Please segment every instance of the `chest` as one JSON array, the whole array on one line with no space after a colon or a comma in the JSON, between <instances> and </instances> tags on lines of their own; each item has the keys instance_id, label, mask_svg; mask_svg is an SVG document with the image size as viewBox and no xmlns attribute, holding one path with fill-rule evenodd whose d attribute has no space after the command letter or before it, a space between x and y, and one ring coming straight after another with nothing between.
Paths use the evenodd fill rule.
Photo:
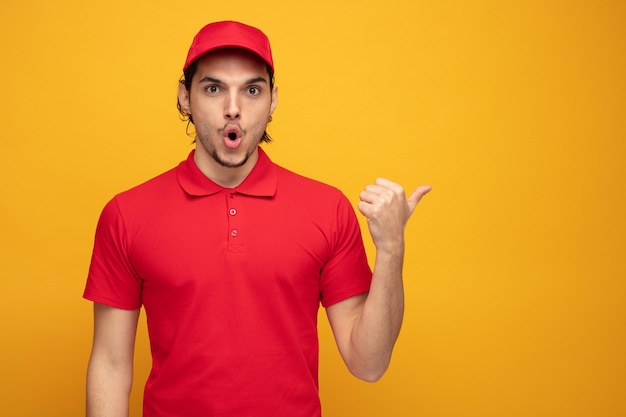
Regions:
<instances>
[{"instance_id":1,"label":"chest","mask_svg":"<svg viewBox=\"0 0 626 417\"><path fill-rule=\"evenodd\" d=\"M144 303L147 309L152 299L161 302L165 296L174 303L183 303L199 294L205 299L218 301L224 297L232 298L244 294L271 299L285 298L316 307L319 300L319 276L332 251L332 216L305 204L274 198L253 197L231 193L220 193L206 198L191 199L184 204L165 204L146 214L131 236L131 260L136 271L143 281Z\"/></svg>"}]
</instances>

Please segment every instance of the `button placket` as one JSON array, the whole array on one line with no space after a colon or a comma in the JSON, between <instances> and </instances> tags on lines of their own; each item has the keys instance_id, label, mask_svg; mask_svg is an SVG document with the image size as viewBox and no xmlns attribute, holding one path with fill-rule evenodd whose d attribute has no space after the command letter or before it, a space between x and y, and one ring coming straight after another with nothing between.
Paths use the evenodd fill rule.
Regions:
<instances>
[{"instance_id":1,"label":"button placket","mask_svg":"<svg viewBox=\"0 0 626 417\"><path fill-rule=\"evenodd\" d=\"M239 240L240 242L240 234L238 218L238 211L236 207L236 203L238 199L236 197L236 193L229 193L227 200L227 212L226 214L228 218L228 231L229 249L237 249L240 245Z\"/></svg>"}]
</instances>

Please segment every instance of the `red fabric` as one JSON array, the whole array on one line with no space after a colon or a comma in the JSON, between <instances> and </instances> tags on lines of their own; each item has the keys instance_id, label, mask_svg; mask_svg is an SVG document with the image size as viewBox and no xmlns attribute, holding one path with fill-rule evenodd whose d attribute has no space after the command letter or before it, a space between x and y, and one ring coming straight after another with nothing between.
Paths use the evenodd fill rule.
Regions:
<instances>
[{"instance_id":1,"label":"red fabric","mask_svg":"<svg viewBox=\"0 0 626 417\"><path fill-rule=\"evenodd\" d=\"M336 189L297 175L273 164L260 149L259 161L246 180L234 189L222 188L205 177L193 163L193 153L176 168L115 197L104 208L97 228L95 245L84 297L92 301L123 309L145 308L153 358L153 368L145 388L144 417L223 416L319 417L317 313L320 302L327 306L369 290L371 276L355 214L347 199Z\"/></svg>"},{"instance_id":2,"label":"red fabric","mask_svg":"<svg viewBox=\"0 0 626 417\"><path fill-rule=\"evenodd\" d=\"M183 72L195 61L203 55L218 49L229 48L238 48L245 49L256 54L264 60L274 72L274 66L269 39L262 31L254 27L239 22L231 21L212 22L205 26L196 34L191 45L183 68Z\"/></svg>"}]
</instances>

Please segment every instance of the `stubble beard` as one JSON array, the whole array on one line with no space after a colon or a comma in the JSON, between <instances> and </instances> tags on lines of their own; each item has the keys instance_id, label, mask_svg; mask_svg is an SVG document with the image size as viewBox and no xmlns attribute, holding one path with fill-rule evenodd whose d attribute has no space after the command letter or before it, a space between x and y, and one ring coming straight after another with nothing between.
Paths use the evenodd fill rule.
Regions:
<instances>
[{"instance_id":1,"label":"stubble beard","mask_svg":"<svg viewBox=\"0 0 626 417\"><path fill-rule=\"evenodd\" d=\"M198 134L196 140L200 142L212 159L216 162L221 166L228 168L239 168L247 163L254 150L259 144L260 140L257 140L256 145L254 144L247 149L244 156L242 160L236 161L231 161L224 158L218 153L217 147L213 146L207 136Z\"/></svg>"},{"instance_id":2,"label":"stubble beard","mask_svg":"<svg viewBox=\"0 0 626 417\"><path fill-rule=\"evenodd\" d=\"M247 151L243 159L239 161L235 161L233 162L222 159L215 148L208 153L217 163L224 167L231 168L237 168L242 166L246 164L249 159L251 152Z\"/></svg>"}]
</instances>

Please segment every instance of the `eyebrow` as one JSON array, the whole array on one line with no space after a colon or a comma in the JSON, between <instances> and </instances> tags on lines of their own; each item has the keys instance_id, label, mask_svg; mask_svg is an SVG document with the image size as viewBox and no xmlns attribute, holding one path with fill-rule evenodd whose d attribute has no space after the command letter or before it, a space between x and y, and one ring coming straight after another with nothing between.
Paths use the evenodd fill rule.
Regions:
<instances>
[{"instance_id":1,"label":"eyebrow","mask_svg":"<svg viewBox=\"0 0 626 417\"><path fill-rule=\"evenodd\" d=\"M199 80L199 83L212 83L221 84L222 82L221 80L214 78L206 76Z\"/></svg>"},{"instance_id":2,"label":"eyebrow","mask_svg":"<svg viewBox=\"0 0 626 417\"><path fill-rule=\"evenodd\" d=\"M265 78L261 77L256 77L249 80L248 80L246 84L264 83L267 83L267 81Z\"/></svg>"},{"instance_id":3,"label":"eyebrow","mask_svg":"<svg viewBox=\"0 0 626 417\"><path fill-rule=\"evenodd\" d=\"M220 80L209 76L206 76L199 80L199 83L210 83L220 84L224 83ZM252 84L259 83L263 83L267 84L267 80L264 78L259 76L259 77L252 78L243 83L247 85Z\"/></svg>"}]
</instances>

